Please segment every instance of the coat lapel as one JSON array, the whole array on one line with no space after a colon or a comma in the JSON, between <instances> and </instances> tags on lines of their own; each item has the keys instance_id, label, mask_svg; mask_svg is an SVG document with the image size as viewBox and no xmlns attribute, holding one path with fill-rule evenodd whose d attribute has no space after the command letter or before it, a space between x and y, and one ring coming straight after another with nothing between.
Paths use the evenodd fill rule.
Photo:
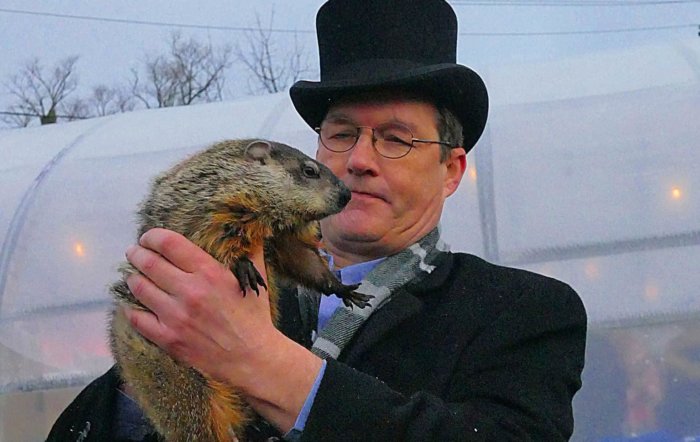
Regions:
<instances>
[{"instance_id":1,"label":"coat lapel","mask_svg":"<svg viewBox=\"0 0 700 442\"><path fill-rule=\"evenodd\" d=\"M339 356L339 360L351 365L360 358L363 354L404 321L421 312L424 305L423 296L430 296L445 280L450 271L452 263L452 255L445 252L445 258L436 263L436 270L418 283L408 284L404 287L400 288L384 306L372 314L358 331L353 339Z\"/></svg>"},{"instance_id":2,"label":"coat lapel","mask_svg":"<svg viewBox=\"0 0 700 442\"><path fill-rule=\"evenodd\" d=\"M353 339L339 356L339 360L347 363L351 365L368 349L378 342L384 336L405 320L419 313L422 309L423 303L419 298L412 294L407 292L402 292L394 295L390 301L380 309L372 314L358 331Z\"/></svg>"},{"instance_id":3,"label":"coat lapel","mask_svg":"<svg viewBox=\"0 0 700 442\"><path fill-rule=\"evenodd\" d=\"M453 255L449 253L443 253L444 257L436 263L436 270L421 281L402 288L380 309L372 314L366 322L358 331L353 339L339 356L339 360L351 365L360 358L363 354L404 321L421 312L424 305L423 297L438 294L437 288L443 284L450 273L453 263ZM310 339L312 328L303 320L304 314L304 308L300 303L296 289L287 289L280 294L279 303L280 316L281 320L278 328L288 337L309 348L312 344Z\"/></svg>"},{"instance_id":4,"label":"coat lapel","mask_svg":"<svg viewBox=\"0 0 700 442\"><path fill-rule=\"evenodd\" d=\"M285 288L280 293L278 303L278 307L280 315L277 328L284 333L287 337L308 348L311 346L311 332L316 323L312 325L306 316L308 316L306 307L301 301L296 288Z\"/></svg>"}]
</instances>

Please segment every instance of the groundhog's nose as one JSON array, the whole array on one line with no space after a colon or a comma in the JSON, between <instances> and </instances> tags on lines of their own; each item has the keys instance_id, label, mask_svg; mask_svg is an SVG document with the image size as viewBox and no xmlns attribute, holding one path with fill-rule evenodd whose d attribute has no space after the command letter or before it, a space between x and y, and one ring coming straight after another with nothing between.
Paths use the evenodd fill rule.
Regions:
<instances>
[{"instance_id":1,"label":"groundhog's nose","mask_svg":"<svg viewBox=\"0 0 700 442\"><path fill-rule=\"evenodd\" d=\"M338 200L341 207L343 207L350 201L351 197L352 196L350 191L347 187L343 187L339 195L339 196Z\"/></svg>"}]
</instances>

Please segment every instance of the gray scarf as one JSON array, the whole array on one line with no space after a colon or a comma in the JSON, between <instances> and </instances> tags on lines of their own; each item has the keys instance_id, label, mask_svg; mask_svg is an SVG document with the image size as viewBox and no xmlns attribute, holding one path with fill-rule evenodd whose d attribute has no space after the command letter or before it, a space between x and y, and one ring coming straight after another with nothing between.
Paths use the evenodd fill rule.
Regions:
<instances>
[{"instance_id":1,"label":"gray scarf","mask_svg":"<svg viewBox=\"0 0 700 442\"><path fill-rule=\"evenodd\" d=\"M399 288L410 282L418 280L431 273L436 268L433 264L441 254L449 250L449 246L440 239L439 228L435 228L418 242L398 253L388 257L374 268L362 281L357 291L361 293L374 296L370 301L370 305L362 309L355 307L347 307L342 304L335 310L331 317L314 342L311 351L318 356L326 359L331 358L336 359L357 331L373 312L379 309L390 300L392 295L397 292ZM311 296L311 299L318 299L318 295L301 291L301 295Z\"/></svg>"}]
</instances>

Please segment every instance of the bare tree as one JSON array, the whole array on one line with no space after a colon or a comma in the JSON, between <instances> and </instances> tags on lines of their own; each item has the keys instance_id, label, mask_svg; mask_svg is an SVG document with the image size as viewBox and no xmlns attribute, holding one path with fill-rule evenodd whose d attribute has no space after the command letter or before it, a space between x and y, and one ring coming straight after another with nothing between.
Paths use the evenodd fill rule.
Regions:
<instances>
[{"instance_id":1,"label":"bare tree","mask_svg":"<svg viewBox=\"0 0 700 442\"><path fill-rule=\"evenodd\" d=\"M36 118L36 114L24 112L24 110L14 105L10 105L6 111L0 112L0 120L12 127L28 127L32 120Z\"/></svg>"},{"instance_id":2,"label":"bare tree","mask_svg":"<svg viewBox=\"0 0 700 442\"><path fill-rule=\"evenodd\" d=\"M239 61L243 63L254 77L254 86L249 85L249 92L254 93L274 93L284 90L308 71L308 63L303 48L299 43L294 33L293 48L284 55L277 42L272 39L272 25L274 17L274 10L271 11L268 27L263 27L259 15L256 14L256 29L245 33L248 48L243 49L240 45L236 45L236 55Z\"/></svg>"},{"instance_id":3,"label":"bare tree","mask_svg":"<svg viewBox=\"0 0 700 442\"><path fill-rule=\"evenodd\" d=\"M100 85L93 88L92 94L88 99L92 111L98 116L103 116L119 112L114 106L117 96L117 89L102 85Z\"/></svg>"},{"instance_id":4,"label":"bare tree","mask_svg":"<svg viewBox=\"0 0 700 442\"><path fill-rule=\"evenodd\" d=\"M134 98L127 89L120 87L111 87L104 85L98 85L93 88L90 95L84 100L84 107L89 116L102 116L131 111L137 106Z\"/></svg>"},{"instance_id":5,"label":"bare tree","mask_svg":"<svg viewBox=\"0 0 700 442\"><path fill-rule=\"evenodd\" d=\"M74 70L79 57L71 56L57 63L52 69L46 70L37 57L29 61L19 73L11 77L6 86L10 94L14 97L14 101L9 107L3 119L7 123L22 127L29 125L33 118L39 118L42 124L54 123L65 115L59 115L59 107L77 88L78 80Z\"/></svg>"},{"instance_id":6,"label":"bare tree","mask_svg":"<svg viewBox=\"0 0 700 442\"><path fill-rule=\"evenodd\" d=\"M78 98L65 100L59 105L59 112L62 117L68 121L71 121L89 118L93 116L90 111L87 103L84 99Z\"/></svg>"},{"instance_id":7,"label":"bare tree","mask_svg":"<svg viewBox=\"0 0 700 442\"><path fill-rule=\"evenodd\" d=\"M118 109L118 112L129 112L135 109L137 104L134 97L129 93L128 88L119 87L115 89L116 95L113 102L116 109Z\"/></svg>"},{"instance_id":8,"label":"bare tree","mask_svg":"<svg viewBox=\"0 0 700 442\"><path fill-rule=\"evenodd\" d=\"M178 32L172 34L169 44L169 51L168 55L150 56L144 61L143 74L136 69L132 69L132 78L130 84L132 96L148 108L187 105L199 102L220 101L223 97L223 91L225 79L225 70L230 67L231 49L228 45L216 49L210 43L204 44L193 39L183 39Z\"/></svg>"}]
</instances>

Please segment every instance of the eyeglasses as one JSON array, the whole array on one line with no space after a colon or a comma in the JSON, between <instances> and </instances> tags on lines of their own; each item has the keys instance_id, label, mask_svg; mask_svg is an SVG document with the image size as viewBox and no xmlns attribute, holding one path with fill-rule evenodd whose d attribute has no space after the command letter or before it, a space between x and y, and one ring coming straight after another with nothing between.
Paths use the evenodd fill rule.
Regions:
<instances>
[{"instance_id":1,"label":"eyeglasses","mask_svg":"<svg viewBox=\"0 0 700 442\"><path fill-rule=\"evenodd\" d=\"M414 146L414 143L434 143L454 147L449 143L441 141L415 138L409 128L399 123L388 123L376 127L352 125L348 123L325 122L319 127L315 128L321 143L325 148L333 152L342 153L351 150L358 142L362 129L366 128L372 131L373 148L383 157L394 159L406 156Z\"/></svg>"}]
</instances>

